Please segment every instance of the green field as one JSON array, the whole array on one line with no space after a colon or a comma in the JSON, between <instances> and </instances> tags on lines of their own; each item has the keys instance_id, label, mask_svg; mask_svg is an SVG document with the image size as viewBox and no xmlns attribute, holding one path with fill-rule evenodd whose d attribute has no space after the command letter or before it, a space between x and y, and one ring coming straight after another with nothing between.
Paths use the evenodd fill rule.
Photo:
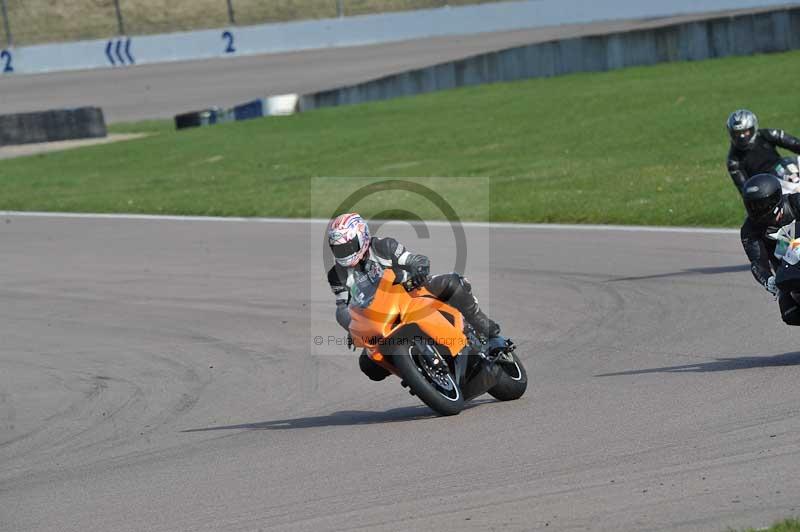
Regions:
<instances>
[{"instance_id":1,"label":"green field","mask_svg":"<svg viewBox=\"0 0 800 532\"><path fill-rule=\"evenodd\" d=\"M0 162L0 210L24 210L303 217L329 214L310 211L310 178L317 176L452 177L490 176L492 221L570 222L704 226L737 226L743 218L741 203L724 166L728 143L724 123L731 110L744 106L756 111L762 124L800 134L800 118L796 105L800 79L800 52L780 54L674 64L477 87L365 105L327 109L289 117L255 120L177 132L169 121L114 125L117 132L145 131L153 134L145 139ZM454 179L459 202L486 201L461 183Z\"/></svg>"}]
</instances>

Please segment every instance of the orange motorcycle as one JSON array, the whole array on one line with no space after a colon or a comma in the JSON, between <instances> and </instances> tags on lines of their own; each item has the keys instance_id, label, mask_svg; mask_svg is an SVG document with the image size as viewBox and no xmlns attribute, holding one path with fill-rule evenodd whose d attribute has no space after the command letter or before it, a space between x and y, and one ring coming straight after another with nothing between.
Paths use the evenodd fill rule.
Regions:
<instances>
[{"instance_id":1,"label":"orange motorcycle","mask_svg":"<svg viewBox=\"0 0 800 532\"><path fill-rule=\"evenodd\" d=\"M515 345L504 337L483 338L469 325L458 310L433 296L428 290L409 281L401 282L390 268L362 276L351 288L350 316L351 320L349 330L355 346L364 348L373 361L399 377L402 385L440 415L456 415L463 409L465 402L487 392L498 400L505 401L519 399L527 388L527 374L515 351Z\"/></svg>"}]
</instances>

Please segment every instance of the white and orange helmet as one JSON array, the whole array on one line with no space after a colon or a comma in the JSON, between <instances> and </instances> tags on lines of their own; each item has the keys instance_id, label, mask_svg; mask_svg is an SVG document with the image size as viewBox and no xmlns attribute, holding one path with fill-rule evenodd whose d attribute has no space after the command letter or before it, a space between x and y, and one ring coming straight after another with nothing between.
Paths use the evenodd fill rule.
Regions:
<instances>
[{"instance_id":1,"label":"white and orange helmet","mask_svg":"<svg viewBox=\"0 0 800 532\"><path fill-rule=\"evenodd\" d=\"M340 265L344 267L354 267L366 255L370 244L370 233L366 222L358 213L347 213L339 216L332 220L328 226L328 241L336 261Z\"/></svg>"}]
</instances>

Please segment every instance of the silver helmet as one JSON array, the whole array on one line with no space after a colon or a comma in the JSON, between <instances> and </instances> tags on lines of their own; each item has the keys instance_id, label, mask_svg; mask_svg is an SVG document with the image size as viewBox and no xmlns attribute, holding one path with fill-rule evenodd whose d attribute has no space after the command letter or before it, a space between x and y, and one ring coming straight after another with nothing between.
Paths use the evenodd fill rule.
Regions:
<instances>
[{"instance_id":1,"label":"silver helmet","mask_svg":"<svg viewBox=\"0 0 800 532\"><path fill-rule=\"evenodd\" d=\"M727 129L731 139L732 144L739 149L749 149L754 144L758 131L758 121L756 115L745 108L732 112L727 121Z\"/></svg>"}]
</instances>

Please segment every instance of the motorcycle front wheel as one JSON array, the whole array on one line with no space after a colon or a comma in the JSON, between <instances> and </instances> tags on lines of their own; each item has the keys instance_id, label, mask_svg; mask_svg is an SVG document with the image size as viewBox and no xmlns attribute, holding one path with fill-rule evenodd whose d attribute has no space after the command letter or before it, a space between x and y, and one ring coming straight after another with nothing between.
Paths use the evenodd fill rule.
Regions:
<instances>
[{"instance_id":1,"label":"motorcycle front wheel","mask_svg":"<svg viewBox=\"0 0 800 532\"><path fill-rule=\"evenodd\" d=\"M429 407L441 415L449 416L458 414L464 408L464 400L463 395L453 376L446 359L439 350L446 351L424 337L421 341L417 340L405 345L396 346L392 355L392 361L404 382L409 388L410 392L418 397Z\"/></svg>"}]
</instances>

